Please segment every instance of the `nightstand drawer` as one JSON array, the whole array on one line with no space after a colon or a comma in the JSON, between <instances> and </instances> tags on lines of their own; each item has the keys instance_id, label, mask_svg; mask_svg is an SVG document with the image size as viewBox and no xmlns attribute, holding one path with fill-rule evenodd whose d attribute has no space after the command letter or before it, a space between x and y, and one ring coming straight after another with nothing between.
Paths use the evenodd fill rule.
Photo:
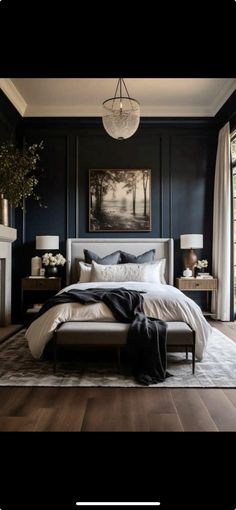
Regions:
<instances>
[{"instance_id":1,"label":"nightstand drawer","mask_svg":"<svg viewBox=\"0 0 236 510\"><path fill-rule=\"evenodd\" d=\"M198 279L188 280L180 279L179 282L178 288L182 290L216 290L217 288L217 281L216 279L202 280Z\"/></svg>"},{"instance_id":2,"label":"nightstand drawer","mask_svg":"<svg viewBox=\"0 0 236 510\"><path fill-rule=\"evenodd\" d=\"M25 290L60 290L61 286L61 279L59 278L43 278L35 279L26 278L22 279L22 289Z\"/></svg>"}]
</instances>

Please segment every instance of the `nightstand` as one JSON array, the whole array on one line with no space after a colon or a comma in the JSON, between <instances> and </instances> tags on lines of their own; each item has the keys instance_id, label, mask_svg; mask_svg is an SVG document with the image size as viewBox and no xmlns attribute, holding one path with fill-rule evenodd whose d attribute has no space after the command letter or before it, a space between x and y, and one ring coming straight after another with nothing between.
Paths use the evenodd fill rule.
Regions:
<instances>
[{"instance_id":1,"label":"nightstand","mask_svg":"<svg viewBox=\"0 0 236 510\"><path fill-rule=\"evenodd\" d=\"M42 277L25 277L21 279L21 305L22 317L25 313L32 314L37 313L40 307L35 307L34 304L35 302L43 304L46 299L47 299L61 290L61 277L48 277L50 278ZM32 294L29 297L29 292ZM37 302L36 299L36 292L37 294ZM27 292L27 295L24 293Z\"/></svg>"},{"instance_id":2,"label":"nightstand","mask_svg":"<svg viewBox=\"0 0 236 510\"><path fill-rule=\"evenodd\" d=\"M217 300L217 292L218 282L217 278L190 278L185 277L181 278L176 278L176 287L180 290L184 292L190 292L194 291L199 292L205 291L207 295L207 310L202 313L205 315L214 316L209 309L209 293L214 291L216 300Z\"/></svg>"}]
</instances>

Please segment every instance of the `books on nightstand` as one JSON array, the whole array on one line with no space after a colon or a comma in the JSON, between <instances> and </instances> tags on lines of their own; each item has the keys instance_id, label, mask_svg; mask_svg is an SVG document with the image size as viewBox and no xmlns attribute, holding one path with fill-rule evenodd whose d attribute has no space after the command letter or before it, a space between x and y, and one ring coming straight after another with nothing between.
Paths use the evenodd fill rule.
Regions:
<instances>
[{"instance_id":1,"label":"books on nightstand","mask_svg":"<svg viewBox=\"0 0 236 510\"><path fill-rule=\"evenodd\" d=\"M195 277L187 277L181 276L180 279L187 280L191 279L191 280L196 278L197 279L213 279L213 276L209 274L203 273L205 274L200 275L200 274Z\"/></svg>"},{"instance_id":2,"label":"books on nightstand","mask_svg":"<svg viewBox=\"0 0 236 510\"><path fill-rule=\"evenodd\" d=\"M213 279L213 276L208 273L203 273L201 274L197 274L196 278L199 279Z\"/></svg>"}]
</instances>

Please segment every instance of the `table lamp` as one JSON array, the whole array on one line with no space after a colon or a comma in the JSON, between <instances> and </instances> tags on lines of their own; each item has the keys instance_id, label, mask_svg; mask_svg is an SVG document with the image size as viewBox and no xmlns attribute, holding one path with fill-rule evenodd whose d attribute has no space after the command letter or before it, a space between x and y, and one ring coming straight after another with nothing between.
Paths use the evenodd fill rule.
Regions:
<instances>
[{"instance_id":1,"label":"table lamp","mask_svg":"<svg viewBox=\"0 0 236 510\"><path fill-rule=\"evenodd\" d=\"M180 248L186 250L184 254L183 260L185 269L189 268L193 273L194 266L195 266L198 260L197 254L195 253L194 248L203 248L203 235L199 234L187 234L183 235L180 235Z\"/></svg>"},{"instance_id":2,"label":"table lamp","mask_svg":"<svg viewBox=\"0 0 236 510\"><path fill-rule=\"evenodd\" d=\"M36 236L36 250L42 250L46 251L51 250L55 250L59 249L59 236L48 236L42 235L44 236ZM44 275L46 269L42 269L42 261L41 257L37 256L31 259L31 275L33 276Z\"/></svg>"}]
</instances>

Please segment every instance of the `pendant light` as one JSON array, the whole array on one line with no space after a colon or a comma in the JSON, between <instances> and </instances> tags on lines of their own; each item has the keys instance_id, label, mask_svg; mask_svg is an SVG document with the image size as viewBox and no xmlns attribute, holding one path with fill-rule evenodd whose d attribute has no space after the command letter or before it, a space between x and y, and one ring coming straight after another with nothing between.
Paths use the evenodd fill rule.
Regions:
<instances>
[{"instance_id":1,"label":"pendant light","mask_svg":"<svg viewBox=\"0 0 236 510\"><path fill-rule=\"evenodd\" d=\"M135 99L131 98L129 94L123 78L119 78L116 88L114 97L106 100L103 103L103 118L102 116L103 125L107 133L112 137L118 140L123 140L129 138L137 131L140 120L140 103ZM121 89L124 88L125 92Z\"/></svg>"}]
</instances>

